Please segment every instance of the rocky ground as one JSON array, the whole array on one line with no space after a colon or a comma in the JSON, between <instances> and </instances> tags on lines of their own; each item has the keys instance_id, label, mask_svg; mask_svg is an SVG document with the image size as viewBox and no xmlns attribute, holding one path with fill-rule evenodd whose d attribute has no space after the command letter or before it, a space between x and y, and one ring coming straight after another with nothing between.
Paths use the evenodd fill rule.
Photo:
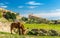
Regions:
<instances>
[{"instance_id":1,"label":"rocky ground","mask_svg":"<svg viewBox=\"0 0 60 38\"><path fill-rule=\"evenodd\" d=\"M0 31L3 32L10 32L10 23L6 23L8 22L4 23L0 22Z\"/></svg>"}]
</instances>

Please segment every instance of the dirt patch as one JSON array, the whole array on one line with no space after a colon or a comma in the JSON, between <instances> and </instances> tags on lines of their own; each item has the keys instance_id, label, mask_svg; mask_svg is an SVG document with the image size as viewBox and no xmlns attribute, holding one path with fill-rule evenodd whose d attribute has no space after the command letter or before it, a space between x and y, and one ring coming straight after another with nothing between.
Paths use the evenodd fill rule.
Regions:
<instances>
[{"instance_id":1,"label":"dirt patch","mask_svg":"<svg viewBox=\"0 0 60 38\"><path fill-rule=\"evenodd\" d=\"M0 31L3 32L10 32L10 24L12 23L4 23L0 22Z\"/></svg>"}]
</instances>

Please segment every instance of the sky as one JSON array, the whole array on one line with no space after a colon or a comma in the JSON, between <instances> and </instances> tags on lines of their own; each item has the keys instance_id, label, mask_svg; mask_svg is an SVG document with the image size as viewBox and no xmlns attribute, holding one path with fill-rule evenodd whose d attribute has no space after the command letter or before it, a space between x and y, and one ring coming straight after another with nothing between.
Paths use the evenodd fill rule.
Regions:
<instances>
[{"instance_id":1,"label":"sky","mask_svg":"<svg viewBox=\"0 0 60 38\"><path fill-rule=\"evenodd\" d=\"M19 13L23 16L27 16L26 17L30 14L34 14L36 16L46 18L52 20L56 20L60 19L60 0L0 0L0 8L2 8L13 11L14 12Z\"/></svg>"}]
</instances>

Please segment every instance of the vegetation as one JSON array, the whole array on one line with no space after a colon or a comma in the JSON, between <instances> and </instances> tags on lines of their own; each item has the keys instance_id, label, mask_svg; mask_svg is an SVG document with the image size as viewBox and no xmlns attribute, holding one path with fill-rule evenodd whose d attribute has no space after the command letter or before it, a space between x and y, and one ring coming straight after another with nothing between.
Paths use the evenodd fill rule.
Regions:
<instances>
[{"instance_id":1,"label":"vegetation","mask_svg":"<svg viewBox=\"0 0 60 38\"><path fill-rule=\"evenodd\" d=\"M60 35L59 36L33 36L33 35L36 35L37 33L36 31L33 31L31 32L32 29L38 29L39 30L42 31L40 32L41 35L45 35L46 33L44 33L45 31L48 31L50 35L57 35L60 34L60 20L49 20L45 18L41 18L41 17L35 17L35 16L31 16L27 18L27 17L23 17L20 20L24 21L26 23L24 24L25 28L29 28L29 30L30 31L29 34L33 34L33 35L21 35L20 36L18 34L10 34L10 33L6 33L6 32L0 32L0 35L1 35L0 38L60 38ZM16 19L16 16L18 16L19 15L19 13L17 13L16 14L11 12L6 12L5 17L3 17L2 12L0 12L0 22L4 22L4 23L7 22L8 20L13 20L14 21L14 19ZM43 32L42 34L41 32ZM41 30L41 29L43 29ZM43 31L42 30L43 30Z\"/></svg>"},{"instance_id":2,"label":"vegetation","mask_svg":"<svg viewBox=\"0 0 60 38\"><path fill-rule=\"evenodd\" d=\"M0 38L60 38L60 36L38 36L28 35L24 35L12 34L4 32L0 32Z\"/></svg>"},{"instance_id":3,"label":"vegetation","mask_svg":"<svg viewBox=\"0 0 60 38\"><path fill-rule=\"evenodd\" d=\"M30 29L28 30L30 30L28 34L31 35L39 35L42 36L40 35L45 36L60 36L60 24L55 24L57 25L53 24L25 24L25 27L28 28ZM31 30L34 29L33 31Z\"/></svg>"},{"instance_id":4,"label":"vegetation","mask_svg":"<svg viewBox=\"0 0 60 38\"><path fill-rule=\"evenodd\" d=\"M33 29L34 28L38 29L42 29L42 28L47 30L51 29L58 30L59 32L60 28L60 24L24 24L26 28Z\"/></svg>"},{"instance_id":5,"label":"vegetation","mask_svg":"<svg viewBox=\"0 0 60 38\"><path fill-rule=\"evenodd\" d=\"M0 10L0 19L2 16L2 14Z\"/></svg>"},{"instance_id":6,"label":"vegetation","mask_svg":"<svg viewBox=\"0 0 60 38\"><path fill-rule=\"evenodd\" d=\"M22 17L21 20L25 22L28 21L28 18L24 17Z\"/></svg>"},{"instance_id":7,"label":"vegetation","mask_svg":"<svg viewBox=\"0 0 60 38\"><path fill-rule=\"evenodd\" d=\"M5 16L5 17L7 20L12 19L12 20L16 19L16 15L14 13L8 12L7 12Z\"/></svg>"}]
</instances>

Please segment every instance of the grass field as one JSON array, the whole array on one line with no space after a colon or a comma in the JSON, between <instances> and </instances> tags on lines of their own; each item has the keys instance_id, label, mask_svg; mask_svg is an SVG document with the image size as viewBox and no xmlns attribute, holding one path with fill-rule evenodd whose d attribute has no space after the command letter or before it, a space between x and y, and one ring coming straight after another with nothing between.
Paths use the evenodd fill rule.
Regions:
<instances>
[{"instance_id":1,"label":"grass field","mask_svg":"<svg viewBox=\"0 0 60 38\"><path fill-rule=\"evenodd\" d=\"M58 31L60 31L60 24L25 24L25 27L31 29L35 28L38 29L43 29L48 30L52 29Z\"/></svg>"},{"instance_id":2,"label":"grass field","mask_svg":"<svg viewBox=\"0 0 60 38\"><path fill-rule=\"evenodd\" d=\"M12 34L4 32L0 32L0 38L60 38L60 36L38 36L28 35L24 35Z\"/></svg>"},{"instance_id":3,"label":"grass field","mask_svg":"<svg viewBox=\"0 0 60 38\"><path fill-rule=\"evenodd\" d=\"M24 35L12 34L4 32L0 32L0 38L60 38L60 36L38 36L28 35ZM24 24L25 26L25 28L29 28L29 30L34 29L32 28L43 29L48 30L52 29L57 31L60 32L60 24L54 25L56 24Z\"/></svg>"}]
</instances>

